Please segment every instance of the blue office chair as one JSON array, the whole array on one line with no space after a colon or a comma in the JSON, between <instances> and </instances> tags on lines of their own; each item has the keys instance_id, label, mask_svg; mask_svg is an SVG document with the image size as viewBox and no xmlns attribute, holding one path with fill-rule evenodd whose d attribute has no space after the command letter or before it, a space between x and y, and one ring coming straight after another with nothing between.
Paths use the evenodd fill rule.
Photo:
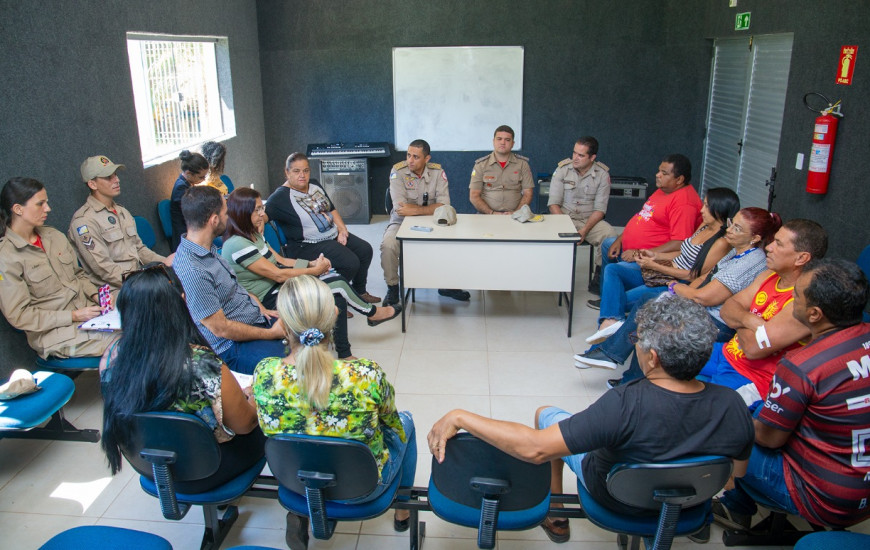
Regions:
<instances>
[{"instance_id":1,"label":"blue office chair","mask_svg":"<svg viewBox=\"0 0 870 550\"><path fill-rule=\"evenodd\" d=\"M546 517L550 504L550 463L535 465L512 457L470 434L462 433L450 439L446 446L445 460L440 464L433 457L428 496L431 509L440 519L460 525L478 528L478 547L484 549L494 548L497 530L522 530L538 526Z\"/></svg>"},{"instance_id":2,"label":"blue office chair","mask_svg":"<svg viewBox=\"0 0 870 550\"><path fill-rule=\"evenodd\" d=\"M870 278L870 245L867 245L860 254L856 262L862 270L866 277ZM870 315L865 311L863 315L863 322L870 322Z\"/></svg>"},{"instance_id":3,"label":"blue office chair","mask_svg":"<svg viewBox=\"0 0 870 550\"><path fill-rule=\"evenodd\" d=\"M157 206L158 210L158 215L165 238L169 241L171 241L172 235L171 208L171 199L164 199L159 202Z\"/></svg>"},{"instance_id":4,"label":"blue office chair","mask_svg":"<svg viewBox=\"0 0 870 550\"><path fill-rule=\"evenodd\" d=\"M794 546L794 550L829 550L833 548L841 550L863 549L870 548L870 534L856 533L844 531L827 531L808 534L800 539Z\"/></svg>"},{"instance_id":5,"label":"blue office chair","mask_svg":"<svg viewBox=\"0 0 870 550\"><path fill-rule=\"evenodd\" d=\"M219 178L222 183L227 187L227 193L231 193L235 189L234 185L232 181L227 175L223 174Z\"/></svg>"},{"instance_id":6,"label":"blue office chair","mask_svg":"<svg viewBox=\"0 0 870 550\"><path fill-rule=\"evenodd\" d=\"M68 550L72 548L110 550L172 550L171 544L165 539L156 535L140 531L108 526L97 526L92 525L71 528L56 535L41 546L39 550Z\"/></svg>"},{"instance_id":7,"label":"blue office chair","mask_svg":"<svg viewBox=\"0 0 870 550\"><path fill-rule=\"evenodd\" d=\"M47 358L37 357L36 364L37 368L56 372L63 373L73 379L83 372L90 371L98 371L101 357L96 356L65 358L61 358L50 356Z\"/></svg>"},{"instance_id":8,"label":"blue office chair","mask_svg":"<svg viewBox=\"0 0 870 550\"><path fill-rule=\"evenodd\" d=\"M292 514L287 517L287 543L291 550L299 550L307 547L309 521L314 538L328 540L333 535L337 521L356 521L378 517L391 508L399 487L400 474L396 476L389 488L373 501L356 504L337 502L363 497L373 492L378 484L379 472L377 463L370 449L364 443L348 439L289 434L270 436L266 443L266 457L271 471L280 484L277 500ZM420 547L417 510L412 508L410 512L410 549L415 550Z\"/></svg>"},{"instance_id":9,"label":"blue office chair","mask_svg":"<svg viewBox=\"0 0 870 550\"><path fill-rule=\"evenodd\" d=\"M137 232L144 245L151 249L152 249L156 243L156 235L149 221L145 218L141 216L133 216L136 223Z\"/></svg>"},{"instance_id":10,"label":"blue office chair","mask_svg":"<svg viewBox=\"0 0 870 550\"><path fill-rule=\"evenodd\" d=\"M275 226L274 222L267 222L264 227L264 238L270 247L278 253L283 254L282 247L282 243L278 233L279 229Z\"/></svg>"},{"instance_id":11,"label":"blue office chair","mask_svg":"<svg viewBox=\"0 0 870 550\"><path fill-rule=\"evenodd\" d=\"M578 482L578 493L582 508L591 522L604 529L618 533L617 543L624 549L631 538L632 549L639 546L639 536L645 540L645 548L653 550L666 550L670 548L675 536L689 535L697 532L709 524L711 520L711 500L724 486L731 474L732 462L730 458L714 456L703 456L693 458L661 463L618 464L613 467L607 477L607 489L616 500L630 506L651 511L658 511L657 515L627 515L614 512L597 503L583 485Z\"/></svg>"},{"instance_id":12,"label":"blue office chair","mask_svg":"<svg viewBox=\"0 0 870 550\"><path fill-rule=\"evenodd\" d=\"M40 371L33 374L37 384L41 389L33 393L23 395L7 401L0 401L0 438L37 439L45 439L86 442L97 442L100 438L100 431L91 429L79 430L64 418L63 407L71 398L76 387L69 377L56 373ZM46 426L41 425L47 421Z\"/></svg>"},{"instance_id":13,"label":"blue office chair","mask_svg":"<svg viewBox=\"0 0 870 550\"><path fill-rule=\"evenodd\" d=\"M265 464L265 458L226 484L206 492L193 494L176 492L175 486L176 482L192 481L207 478L216 472L220 462L221 451L212 431L205 422L193 415L173 412L148 412L135 415L134 430L129 448L122 448L123 454L140 475L140 484L145 492L159 499L163 516L169 520L181 520L193 505L202 505L205 527L201 549L218 549L239 515L236 506L227 506L222 518L218 518L218 506L227 505L244 495L255 483Z\"/></svg>"}]
</instances>

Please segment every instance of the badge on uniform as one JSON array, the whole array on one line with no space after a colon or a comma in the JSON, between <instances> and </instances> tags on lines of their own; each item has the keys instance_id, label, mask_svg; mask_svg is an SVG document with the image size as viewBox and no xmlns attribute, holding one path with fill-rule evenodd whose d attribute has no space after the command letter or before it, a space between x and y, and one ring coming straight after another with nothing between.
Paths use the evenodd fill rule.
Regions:
<instances>
[{"instance_id":1,"label":"badge on uniform","mask_svg":"<svg viewBox=\"0 0 870 550\"><path fill-rule=\"evenodd\" d=\"M416 188L416 179L411 176L405 176L405 178L404 187L409 190L412 190Z\"/></svg>"},{"instance_id":2,"label":"badge on uniform","mask_svg":"<svg viewBox=\"0 0 870 550\"><path fill-rule=\"evenodd\" d=\"M89 250L93 250L95 246L95 243L92 237L85 235L87 236L82 236L82 242L83 246Z\"/></svg>"},{"instance_id":3,"label":"badge on uniform","mask_svg":"<svg viewBox=\"0 0 870 550\"><path fill-rule=\"evenodd\" d=\"M114 224L115 224L117 220L116 219L114 216L108 216L108 219L109 223Z\"/></svg>"},{"instance_id":4,"label":"badge on uniform","mask_svg":"<svg viewBox=\"0 0 870 550\"><path fill-rule=\"evenodd\" d=\"M90 232L89 231L86 225L84 225L76 228L77 233L80 237L81 236Z\"/></svg>"},{"instance_id":5,"label":"badge on uniform","mask_svg":"<svg viewBox=\"0 0 870 550\"><path fill-rule=\"evenodd\" d=\"M393 170L390 174L389 179L395 179L397 177L397 173L394 171Z\"/></svg>"}]
</instances>

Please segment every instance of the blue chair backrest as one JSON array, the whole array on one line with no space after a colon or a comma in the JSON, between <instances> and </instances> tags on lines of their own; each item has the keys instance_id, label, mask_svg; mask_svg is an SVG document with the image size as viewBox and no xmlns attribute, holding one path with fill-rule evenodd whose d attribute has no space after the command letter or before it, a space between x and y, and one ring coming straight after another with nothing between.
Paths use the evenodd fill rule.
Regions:
<instances>
[{"instance_id":1,"label":"blue chair backrest","mask_svg":"<svg viewBox=\"0 0 870 550\"><path fill-rule=\"evenodd\" d=\"M172 232L171 211L170 209L171 203L170 199L163 199L158 204L158 217L159 217L164 235L169 240L172 236Z\"/></svg>"},{"instance_id":2,"label":"blue chair backrest","mask_svg":"<svg viewBox=\"0 0 870 550\"><path fill-rule=\"evenodd\" d=\"M134 424L131 428L133 433L129 447L122 449L123 454L138 473L149 478L153 478L152 464L139 455L144 449L174 453L176 457L171 469L175 481L191 481L205 478L213 474L219 468L221 452L212 431L204 421L191 414L171 412L149 412L134 414Z\"/></svg>"},{"instance_id":3,"label":"blue chair backrest","mask_svg":"<svg viewBox=\"0 0 870 550\"><path fill-rule=\"evenodd\" d=\"M281 243L278 234L279 229L277 229L273 222L267 222L264 227L264 237L269 246L274 250L280 253L282 252Z\"/></svg>"},{"instance_id":4,"label":"blue chair backrest","mask_svg":"<svg viewBox=\"0 0 870 550\"><path fill-rule=\"evenodd\" d=\"M227 188L229 194L230 193L235 189L234 185L232 181L227 175L223 174L219 178L224 184Z\"/></svg>"},{"instance_id":5,"label":"blue chair backrest","mask_svg":"<svg viewBox=\"0 0 870 550\"><path fill-rule=\"evenodd\" d=\"M134 221L135 219L138 234L143 243L149 248L153 249L153 248L156 243L156 235L149 221L145 218L141 216L134 216Z\"/></svg>"}]
</instances>

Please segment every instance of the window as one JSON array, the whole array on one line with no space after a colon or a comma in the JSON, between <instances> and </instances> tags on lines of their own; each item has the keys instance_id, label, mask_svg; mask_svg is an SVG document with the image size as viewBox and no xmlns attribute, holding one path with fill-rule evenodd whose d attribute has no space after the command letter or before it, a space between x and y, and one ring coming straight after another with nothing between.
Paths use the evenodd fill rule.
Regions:
<instances>
[{"instance_id":1,"label":"window","mask_svg":"<svg viewBox=\"0 0 870 550\"><path fill-rule=\"evenodd\" d=\"M149 35L127 33L127 43L138 126L144 166L150 166L176 157L181 150L192 148L205 141L224 139L235 134L227 38Z\"/></svg>"}]
</instances>

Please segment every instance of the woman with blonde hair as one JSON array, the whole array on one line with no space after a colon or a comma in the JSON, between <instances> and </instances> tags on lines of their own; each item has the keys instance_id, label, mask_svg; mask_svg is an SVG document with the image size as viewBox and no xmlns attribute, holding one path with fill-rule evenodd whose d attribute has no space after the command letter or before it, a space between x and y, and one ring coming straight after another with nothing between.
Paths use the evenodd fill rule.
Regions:
<instances>
[{"instance_id":1,"label":"woman with blonde hair","mask_svg":"<svg viewBox=\"0 0 870 550\"><path fill-rule=\"evenodd\" d=\"M365 359L345 360L335 359L328 349L338 314L331 290L325 283L310 275L301 275L287 280L280 289L277 301L277 309L285 330L290 349L289 356L263 359L255 368L253 392L257 405L260 426L266 435L289 433L352 439L365 443L373 453L380 470L379 486L375 491L354 502L368 502L380 496L398 475L402 486L413 486L417 453L413 420L409 412L398 412L395 405L395 392L382 369L376 363ZM400 532L408 528L408 511L397 510L394 519L394 528ZM293 539L294 533L287 533L288 540Z\"/></svg>"}]
</instances>

